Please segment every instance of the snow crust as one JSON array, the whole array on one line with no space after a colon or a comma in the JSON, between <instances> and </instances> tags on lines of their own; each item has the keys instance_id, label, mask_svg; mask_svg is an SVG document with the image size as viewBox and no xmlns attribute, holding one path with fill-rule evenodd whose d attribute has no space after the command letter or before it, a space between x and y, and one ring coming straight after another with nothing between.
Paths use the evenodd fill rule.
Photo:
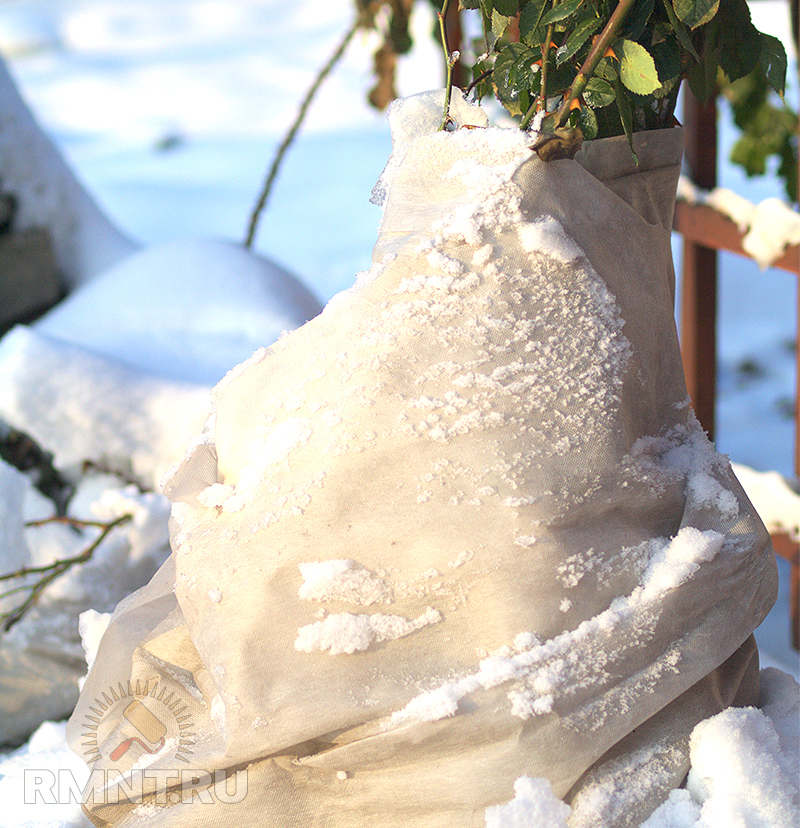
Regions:
<instances>
[{"instance_id":1,"label":"snow crust","mask_svg":"<svg viewBox=\"0 0 800 828\"><path fill-rule=\"evenodd\" d=\"M674 790L666 801L640 828L729 828L734 825L749 828L794 828L800 818L800 767L798 760L800 745L800 686L784 673L769 669L761 673L764 694L768 697L781 687L782 709L774 710L766 703L761 710L754 708L730 708L698 724L692 734L690 744L691 768L685 789Z\"/></svg>"},{"instance_id":2,"label":"snow crust","mask_svg":"<svg viewBox=\"0 0 800 828\"><path fill-rule=\"evenodd\" d=\"M365 605L377 603L391 603L393 598L392 587L383 579L373 574L355 561L348 559L336 559L325 561L298 564L304 581L298 592L299 597L306 600L323 601L336 600Z\"/></svg>"},{"instance_id":3,"label":"snow crust","mask_svg":"<svg viewBox=\"0 0 800 828\"><path fill-rule=\"evenodd\" d=\"M294 646L297 651L312 652L316 650L327 651L330 655L349 654L368 649L371 644L402 638L432 624L439 623L442 619L441 613L428 607L421 615L411 620L398 615L337 613L329 615L323 620L300 628Z\"/></svg>"},{"instance_id":4,"label":"snow crust","mask_svg":"<svg viewBox=\"0 0 800 828\"><path fill-rule=\"evenodd\" d=\"M570 808L553 793L549 781L541 778L521 777L514 782L514 798L505 804L488 807L485 812L485 828L529 828L533 826L540 828L567 828Z\"/></svg>"}]
</instances>

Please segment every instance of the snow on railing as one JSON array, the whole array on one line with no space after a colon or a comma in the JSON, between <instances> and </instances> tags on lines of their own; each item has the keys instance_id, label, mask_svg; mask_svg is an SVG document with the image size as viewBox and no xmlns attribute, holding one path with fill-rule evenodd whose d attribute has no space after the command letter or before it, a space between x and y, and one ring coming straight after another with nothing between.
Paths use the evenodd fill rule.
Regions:
<instances>
[{"instance_id":1,"label":"snow on railing","mask_svg":"<svg viewBox=\"0 0 800 828\"><path fill-rule=\"evenodd\" d=\"M710 191L699 189L686 176L680 176L677 200L692 205L706 205L733 222L741 235L741 252L754 260L763 269L776 265L797 273L800 268L800 257L795 249L800 243L800 214L779 198L768 198L755 205L740 195L726 188L716 188ZM785 258L789 259L785 265L778 264Z\"/></svg>"}]
</instances>

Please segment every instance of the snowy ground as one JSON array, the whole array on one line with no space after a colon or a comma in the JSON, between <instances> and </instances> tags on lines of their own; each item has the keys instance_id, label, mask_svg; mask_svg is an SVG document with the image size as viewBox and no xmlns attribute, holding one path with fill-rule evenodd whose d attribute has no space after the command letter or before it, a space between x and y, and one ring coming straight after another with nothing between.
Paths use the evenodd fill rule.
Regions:
<instances>
[{"instance_id":1,"label":"snowy ground","mask_svg":"<svg viewBox=\"0 0 800 828\"><path fill-rule=\"evenodd\" d=\"M132 237L147 244L190 236L242 240L251 208L274 149L295 112L297 101L349 23L352 2L316 0L169 0L0 0L0 52L11 59L11 68L33 110L115 222ZM300 138L288 156L257 239L257 249L301 277L323 302L352 282L355 273L367 268L381 212L367 200L388 155L390 143L384 116L363 103L370 81L370 39L360 38L323 89ZM786 408L794 396L794 361L790 346L796 336L796 279L787 273L760 270L741 258L722 254L718 449L754 468L792 474L792 424ZM27 767L80 767L81 761L64 752L62 726L47 724L21 752L0 761L0 788L5 803L20 794L7 786ZM798 660L788 645L788 567L781 564L782 597L757 634L764 661L798 676ZM430 20L418 20L415 62L402 65L399 92L406 94L441 85L440 57L429 36ZM3 816L4 825L63 828L86 824L74 806L13 807ZM720 183L756 201L780 193L774 180L748 180L736 168L723 164ZM754 3L759 28L786 32L786 4L779 0ZM723 155L736 136L723 120ZM796 82L788 97L797 103Z\"/></svg>"}]
</instances>

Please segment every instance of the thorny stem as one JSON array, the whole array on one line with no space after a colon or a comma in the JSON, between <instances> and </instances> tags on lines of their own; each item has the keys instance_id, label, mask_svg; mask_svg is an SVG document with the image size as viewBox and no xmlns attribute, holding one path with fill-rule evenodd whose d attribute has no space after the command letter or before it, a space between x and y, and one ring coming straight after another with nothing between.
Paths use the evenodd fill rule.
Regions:
<instances>
[{"instance_id":1,"label":"thorny stem","mask_svg":"<svg viewBox=\"0 0 800 828\"><path fill-rule=\"evenodd\" d=\"M438 14L439 27L441 39L445 55L446 71L445 94L445 98L442 119L439 129L440 131L445 130L450 118L449 114L452 91L452 70L454 61L449 49L447 40L445 18L450 0L443 0L441 11Z\"/></svg>"},{"instance_id":2,"label":"thorny stem","mask_svg":"<svg viewBox=\"0 0 800 828\"><path fill-rule=\"evenodd\" d=\"M548 63L549 51L554 31L554 23L550 23L548 27L545 39L541 49L542 57L540 76L540 92L525 114L520 124L520 128L524 130L528 128L536 112L547 109L547 95Z\"/></svg>"},{"instance_id":3,"label":"thorny stem","mask_svg":"<svg viewBox=\"0 0 800 828\"><path fill-rule=\"evenodd\" d=\"M581 95L585 87L619 30L635 0L619 0L618 4L605 27L591 49L583 65L576 76L558 112L556 120L556 127L563 126L569 118L571 102Z\"/></svg>"},{"instance_id":4,"label":"thorny stem","mask_svg":"<svg viewBox=\"0 0 800 828\"><path fill-rule=\"evenodd\" d=\"M542 59L540 85L540 92L538 106L539 110L547 108L547 91L548 69L548 59L550 46L554 32L554 23L551 23L548 27L546 34L545 41L542 45Z\"/></svg>"},{"instance_id":5,"label":"thorny stem","mask_svg":"<svg viewBox=\"0 0 800 828\"><path fill-rule=\"evenodd\" d=\"M257 225L261 214L267 203L285 153L294 140L305 118L310 105L321 85L343 56L350 42L374 6L374 2L370 4L359 13L328 60L319 71L314 81L303 99L295 119L276 152L260 195L252 212L244 245L247 249L251 248L255 237Z\"/></svg>"},{"instance_id":6,"label":"thorny stem","mask_svg":"<svg viewBox=\"0 0 800 828\"><path fill-rule=\"evenodd\" d=\"M493 72L493 68L489 68L483 72L470 83L468 87L464 91L465 95L469 95L476 86L491 75Z\"/></svg>"},{"instance_id":7,"label":"thorny stem","mask_svg":"<svg viewBox=\"0 0 800 828\"><path fill-rule=\"evenodd\" d=\"M95 527L103 530L90 545L80 553L72 557L59 559L49 564L35 567L25 567L10 573L0 575L0 582L24 577L34 574L43 575L34 584L21 586L0 593L0 599L20 592L29 591L29 595L17 608L0 616L3 623L3 629L7 631L22 619L27 612L36 604L44 591L54 580L74 566L87 562L113 529L132 520L132 514L125 514L109 522L84 521L62 516L58 516L26 523L25 527L36 527L51 523L64 523L78 528Z\"/></svg>"}]
</instances>

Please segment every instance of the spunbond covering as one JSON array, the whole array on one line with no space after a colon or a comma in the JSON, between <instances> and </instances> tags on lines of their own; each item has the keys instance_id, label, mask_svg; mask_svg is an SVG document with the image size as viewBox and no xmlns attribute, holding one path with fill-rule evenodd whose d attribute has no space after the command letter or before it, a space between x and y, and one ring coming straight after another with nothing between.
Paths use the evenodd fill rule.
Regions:
<instances>
[{"instance_id":1,"label":"spunbond covering","mask_svg":"<svg viewBox=\"0 0 800 828\"><path fill-rule=\"evenodd\" d=\"M674 281L669 236L682 144L681 130L635 135L638 169L624 138L593 142L573 160L543 163L529 150L530 136L515 130L487 128L482 111L456 100L454 132L437 132L442 91L397 102L391 112L394 152L375 194L386 201L372 268L315 319L231 372L216 390L216 425L196 442L165 488L172 502L172 557L150 584L120 604L101 643L69 728L70 743L94 768L88 812L97 825L373 828L459 828L502 824L502 805L518 790L545 791L554 801L541 805L552 825L563 825L568 801L570 825L635 825L652 811L687 772L688 737L695 723L732 703L755 703L757 664L750 635L775 600L776 572L768 536L723 457L715 453L689 408L673 319Z\"/></svg>"}]
</instances>

